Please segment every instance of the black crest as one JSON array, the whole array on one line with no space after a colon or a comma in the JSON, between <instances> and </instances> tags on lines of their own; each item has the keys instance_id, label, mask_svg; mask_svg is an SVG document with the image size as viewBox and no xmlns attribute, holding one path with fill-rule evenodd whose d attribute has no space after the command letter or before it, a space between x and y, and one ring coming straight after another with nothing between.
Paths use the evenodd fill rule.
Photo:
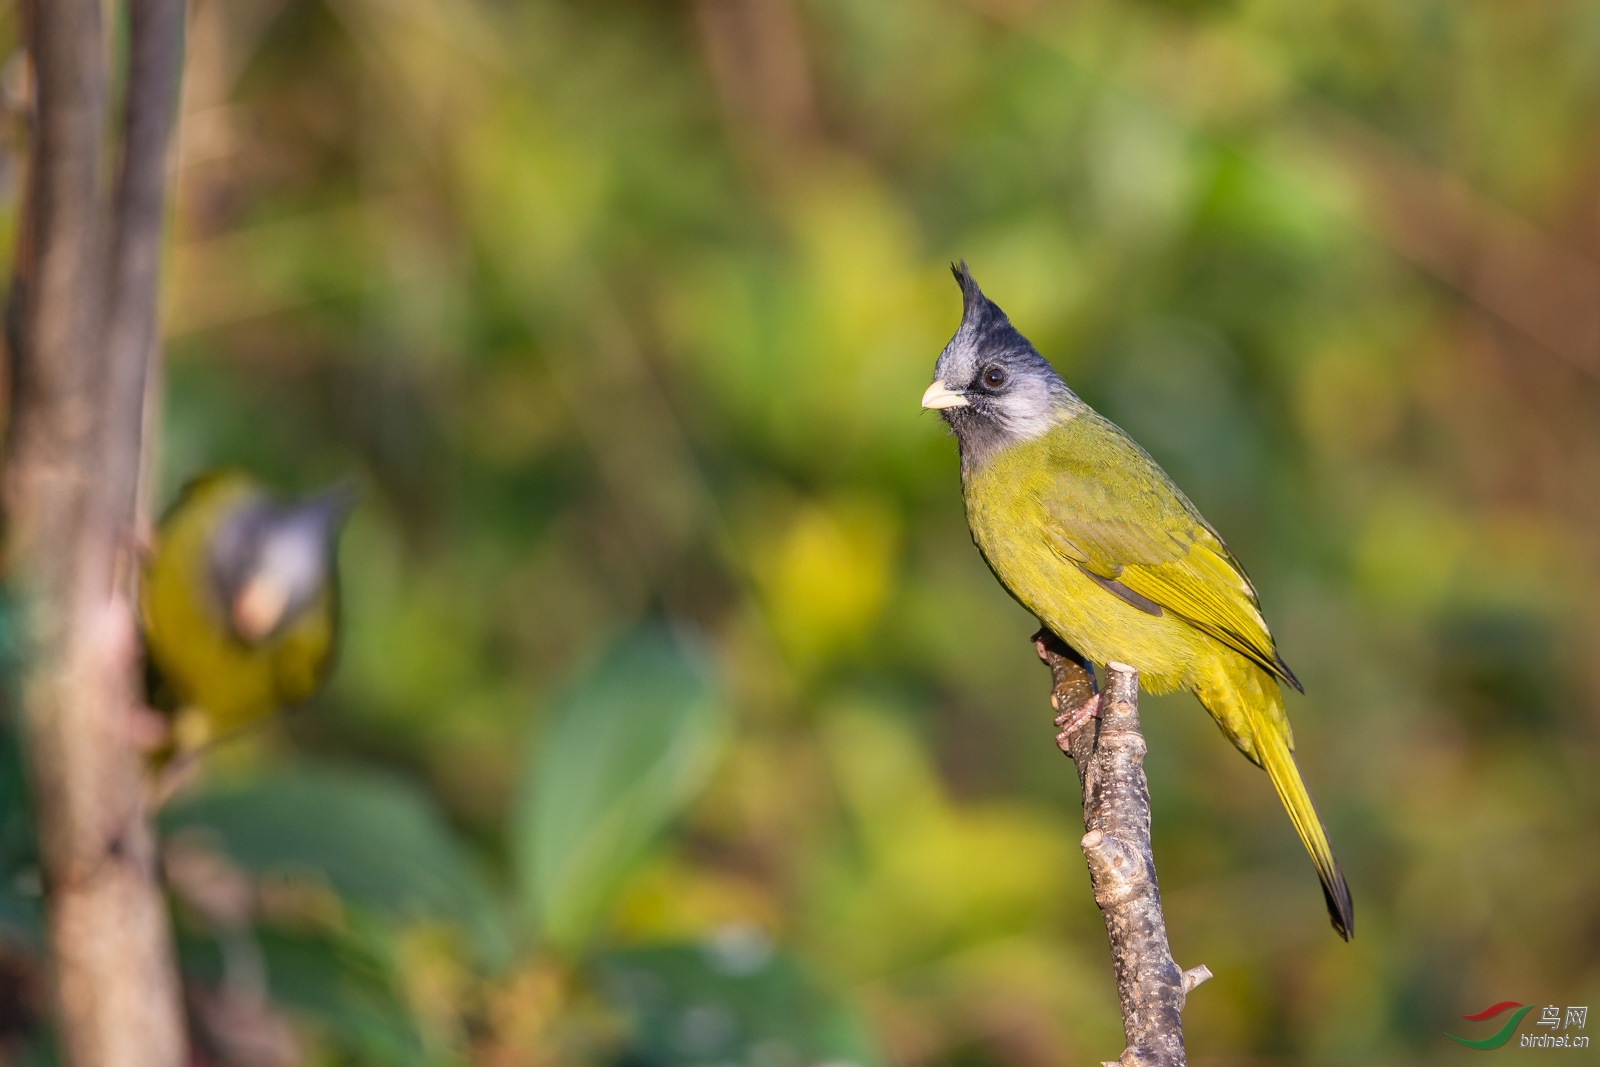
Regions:
<instances>
[{"instance_id":1,"label":"black crest","mask_svg":"<svg viewBox=\"0 0 1600 1067\"><path fill-rule=\"evenodd\" d=\"M985 296L963 259L951 265L951 271L961 289L963 297L963 316L956 335L977 351L996 354L1019 349L1033 350L1031 344L1014 328L1001 308Z\"/></svg>"}]
</instances>

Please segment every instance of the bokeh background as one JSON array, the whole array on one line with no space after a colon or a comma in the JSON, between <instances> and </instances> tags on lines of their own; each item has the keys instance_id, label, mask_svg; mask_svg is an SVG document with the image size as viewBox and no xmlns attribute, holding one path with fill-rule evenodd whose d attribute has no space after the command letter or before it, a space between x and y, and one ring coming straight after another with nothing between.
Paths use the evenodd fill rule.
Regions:
<instances>
[{"instance_id":1,"label":"bokeh background","mask_svg":"<svg viewBox=\"0 0 1600 1067\"><path fill-rule=\"evenodd\" d=\"M365 495L343 542L344 654L333 684L308 707L226 747L161 817L199 1063L230 1064L1020 1065L1093 1064L1122 1048L1108 953L1081 859L1075 775L1057 751L1029 617L991 580L963 526L953 440L916 403L960 310L945 264L959 257L1076 389L1138 438L1189 492L1254 574L1279 642L1308 691L1289 700L1303 766L1354 889L1358 937L1346 946L1328 929L1313 874L1264 776L1236 754L1186 694L1146 702L1155 848L1175 956L1213 969L1184 1016L1195 1063L1469 1063L1444 1031L1483 1035L1458 1017L1497 1001L1600 1006L1600 7L1578 0L1514 4L1445 0L1075 0L194 0L187 46L166 288L167 362L158 497L216 464L243 465L290 492L355 474ZM0 1061L51 1062L37 962L37 888L20 779L0 778ZM10 220L20 173L13 153L0 178Z\"/></svg>"}]
</instances>

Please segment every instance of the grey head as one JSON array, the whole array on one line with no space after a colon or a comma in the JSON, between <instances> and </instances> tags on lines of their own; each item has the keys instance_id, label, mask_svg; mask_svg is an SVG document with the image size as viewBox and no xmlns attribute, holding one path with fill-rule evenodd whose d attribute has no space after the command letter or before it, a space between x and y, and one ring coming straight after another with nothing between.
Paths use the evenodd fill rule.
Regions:
<instances>
[{"instance_id":1,"label":"grey head","mask_svg":"<svg viewBox=\"0 0 1600 1067\"><path fill-rule=\"evenodd\" d=\"M233 635L248 646L276 637L333 591L337 538L356 497L353 487L342 485L299 501L283 502L265 493L253 494L220 522L210 544L210 570L213 587Z\"/></svg>"},{"instance_id":2,"label":"grey head","mask_svg":"<svg viewBox=\"0 0 1600 1067\"><path fill-rule=\"evenodd\" d=\"M958 439L964 473L982 466L991 455L1013 444L1039 436L1062 418L1084 407L1035 347L1014 328L1003 311L983 294L964 261L951 267L963 295L963 319L936 362L933 382L922 398L922 408L938 410Z\"/></svg>"}]
</instances>

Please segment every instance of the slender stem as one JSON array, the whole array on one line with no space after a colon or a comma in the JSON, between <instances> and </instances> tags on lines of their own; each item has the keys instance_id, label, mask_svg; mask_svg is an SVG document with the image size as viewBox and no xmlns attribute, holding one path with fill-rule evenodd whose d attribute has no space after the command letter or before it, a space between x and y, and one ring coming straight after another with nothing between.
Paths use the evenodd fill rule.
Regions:
<instances>
[{"instance_id":1,"label":"slender stem","mask_svg":"<svg viewBox=\"0 0 1600 1067\"><path fill-rule=\"evenodd\" d=\"M106 304L105 343L107 368L104 384L105 478L120 496L107 501L120 517L133 517L146 464L140 462L152 448L146 420L149 407L148 387L155 358L160 249L166 213L167 155L174 123L183 30L184 0L129 0L129 55L123 142L115 190Z\"/></svg>"},{"instance_id":2,"label":"slender stem","mask_svg":"<svg viewBox=\"0 0 1600 1067\"><path fill-rule=\"evenodd\" d=\"M1182 972L1174 961L1168 945L1150 839L1149 787L1142 766L1146 748L1138 720L1138 674L1131 666L1107 664L1107 689L1096 697L1092 667L1046 629L1033 638L1041 659L1050 667L1053 679L1052 704L1058 714L1058 725L1081 719L1057 736L1057 745L1075 761L1082 791L1085 832L1082 842L1095 898L1106 925L1127 1045L1117 1063L1125 1066L1182 1067L1186 1061L1180 1014L1189 991L1212 975L1204 965ZM1093 699L1098 705L1095 716L1083 719L1072 714Z\"/></svg>"}]
</instances>

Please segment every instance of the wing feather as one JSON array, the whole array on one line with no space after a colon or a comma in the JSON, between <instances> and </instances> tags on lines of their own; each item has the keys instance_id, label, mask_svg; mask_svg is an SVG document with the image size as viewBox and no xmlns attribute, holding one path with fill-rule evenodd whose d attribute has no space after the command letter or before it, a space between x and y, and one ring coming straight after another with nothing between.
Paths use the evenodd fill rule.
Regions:
<instances>
[{"instance_id":1,"label":"wing feather","mask_svg":"<svg viewBox=\"0 0 1600 1067\"><path fill-rule=\"evenodd\" d=\"M1086 413L1065 426L1051 457L1057 475L1044 496L1052 549L1093 576L1107 591L1144 610L1140 599L1175 615L1299 689L1298 681L1279 655L1260 608L1258 595L1247 574L1206 520L1148 454L1111 422ZM1125 597L1118 585L1134 595Z\"/></svg>"}]
</instances>

